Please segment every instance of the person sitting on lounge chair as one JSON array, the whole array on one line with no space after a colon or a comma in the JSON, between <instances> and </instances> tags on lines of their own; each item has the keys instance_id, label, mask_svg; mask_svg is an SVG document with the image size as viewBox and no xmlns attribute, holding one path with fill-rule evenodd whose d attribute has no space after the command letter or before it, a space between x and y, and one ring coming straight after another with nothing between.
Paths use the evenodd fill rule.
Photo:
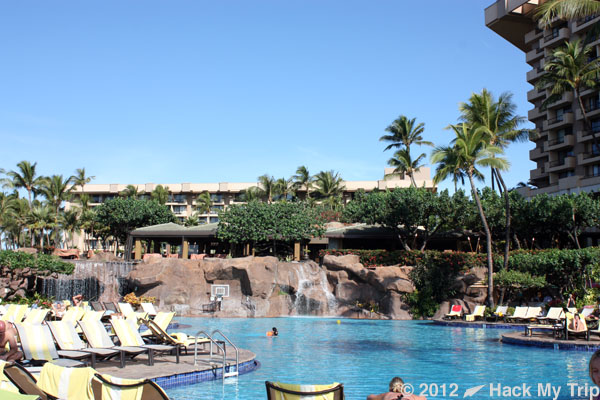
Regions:
<instances>
[{"instance_id":1,"label":"person sitting on lounge chair","mask_svg":"<svg viewBox=\"0 0 600 400\"><path fill-rule=\"evenodd\" d=\"M9 361L15 361L20 360L23 356L22 352L18 350L18 347L16 337L16 331L11 322L4 321L0 321L0 349L4 349L8 342L9 350L0 355L0 360Z\"/></svg>"},{"instance_id":2,"label":"person sitting on lounge chair","mask_svg":"<svg viewBox=\"0 0 600 400\"><path fill-rule=\"evenodd\" d=\"M408 393L404 393L404 383L402 379L398 377L394 377L390 382L389 387L389 392L384 393L380 394L373 394L368 396L366 400L394 400L398 399L415 400L426 400L426 397L412 394Z\"/></svg>"},{"instance_id":3,"label":"person sitting on lounge chair","mask_svg":"<svg viewBox=\"0 0 600 400\"><path fill-rule=\"evenodd\" d=\"M581 321L579 314L575 314L569 327L572 331L579 332L585 331L587 329L585 324Z\"/></svg>"}]
</instances>

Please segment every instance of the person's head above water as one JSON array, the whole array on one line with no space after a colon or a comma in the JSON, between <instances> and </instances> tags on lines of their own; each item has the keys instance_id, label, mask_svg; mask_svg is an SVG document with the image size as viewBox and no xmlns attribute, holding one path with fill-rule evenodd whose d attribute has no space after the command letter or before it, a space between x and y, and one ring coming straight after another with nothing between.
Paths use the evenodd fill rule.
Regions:
<instances>
[{"instance_id":1,"label":"person's head above water","mask_svg":"<svg viewBox=\"0 0 600 400\"><path fill-rule=\"evenodd\" d=\"M278 331L276 327L273 327L272 330L274 336L277 336L278 335Z\"/></svg>"},{"instance_id":2,"label":"person's head above water","mask_svg":"<svg viewBox=\"0 0 600 400\"><path fill-rule=\"evenodd\" d=\"M402 393L402 391L404 384L403 380L399 377L395 377L390 381L389 386L389 391L395 393Z\"/></svg>"}]
</instances>

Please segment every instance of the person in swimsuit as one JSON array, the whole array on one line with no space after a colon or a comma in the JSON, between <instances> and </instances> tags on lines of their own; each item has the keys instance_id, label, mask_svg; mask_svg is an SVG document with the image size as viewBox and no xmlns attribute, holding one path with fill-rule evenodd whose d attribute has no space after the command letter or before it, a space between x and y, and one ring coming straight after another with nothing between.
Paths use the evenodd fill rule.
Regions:
<instances>
[{"instance_id":1,"label":"person in swimsuit","mask_svg":"<svg viewBox=\"0 0 600 400\"><path fill-rule=\"evenodd\" d=\"M389 387L389 392L384 393L380 394L372 394L367 397L367 400L395 400L399 399L406 400L427 400L426 397L412 394L404 393L404 383L402 379L398 377L394 377L390 382Z\"/></svg>"},{"instance_id":2,"label":"person in swimsuit","mask_svg":"<svg viewBox=\"0 0 600 400\"><path fill-rule=\"evenodd\" d=\"M7 342L9 346L9 350L0 355L0 360L9 361L16 361L21 359L23 355L18 349L16 337L16 330L11 322L5 321L0 321L0 349L4 350Z\"/></svg>"}]
</instances>

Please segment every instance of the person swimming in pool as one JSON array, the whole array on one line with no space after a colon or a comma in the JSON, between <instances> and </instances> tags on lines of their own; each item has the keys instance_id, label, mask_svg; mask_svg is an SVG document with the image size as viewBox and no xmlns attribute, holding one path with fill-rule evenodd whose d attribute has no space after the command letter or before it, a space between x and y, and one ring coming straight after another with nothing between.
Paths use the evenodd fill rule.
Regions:
<instances>
[{"instance_id":1,"label":"person swimming in pool","mask_svg":"<svg viewBox=\"0 0 600 400\"><path fill-rule=\"evenodd\" d=\"M399 377L394 377L389 384L389 391L385 393L379 394L372 394L367 397L367 400L395 400L399 399L406 400L428 400L423 396L419 396L414 394L404 393L404 384L403 380Z\"/></svg>"},{"instance_id":2,"label":"person swimming in pool","mask_svg":"<svg viewBox=\"0 0 600 400\"><path fill-rule=\"evenodd\" d=\"M276 327L273 327L271 331L268 331L266 335L269 336L278 336L278 331Z\"/></svg>"}]
</instances>

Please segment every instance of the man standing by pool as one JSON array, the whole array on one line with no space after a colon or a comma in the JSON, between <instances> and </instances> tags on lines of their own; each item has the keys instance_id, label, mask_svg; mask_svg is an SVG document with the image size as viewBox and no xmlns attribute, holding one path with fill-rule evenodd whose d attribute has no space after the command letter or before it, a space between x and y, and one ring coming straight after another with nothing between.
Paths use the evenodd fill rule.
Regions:
<instances>
[{"instance_id":1,"label":"man standing by pool","mask_svg":"<svg viewBox=\"0 0 600 400\"><path fill-rule=\"evenodd\" d=\"M372 394L367 397L367 400L395 400L399 399L406 400L427 400L426 397L412 394L404 394L404 383L402 379L398 377L394 377L390 382L389 387L389 392L380 394Z\"/></svg>"}]
</instances>

